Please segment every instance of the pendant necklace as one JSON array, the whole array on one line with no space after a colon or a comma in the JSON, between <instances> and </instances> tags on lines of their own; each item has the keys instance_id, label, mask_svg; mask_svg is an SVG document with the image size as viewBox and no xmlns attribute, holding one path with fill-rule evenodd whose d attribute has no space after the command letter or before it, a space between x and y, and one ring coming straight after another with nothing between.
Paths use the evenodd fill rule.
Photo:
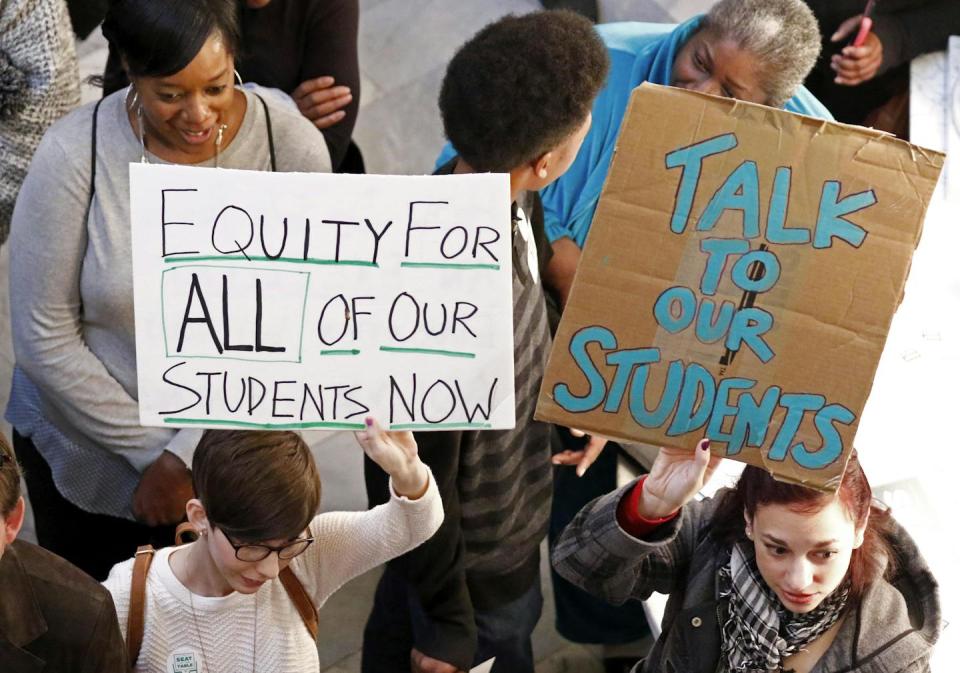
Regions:
<instances>
[{"instance_id":1,"label":"pendant necklace","mask_svg":"<svg viewBox=\"0 0 960 673\"><path fill-rule=\"evenodd\" d=\"M213 669L210 665L210 659L207 657L197 615L194 607L193 596L193 592L188 589L188 593L191 612L201 651L201 655L206 673L213 673ZM258 611L259 591L254 596L254 627L253 640L252 673L256 673L257 653L257 631Z\"/></svg>"}]
</instances>

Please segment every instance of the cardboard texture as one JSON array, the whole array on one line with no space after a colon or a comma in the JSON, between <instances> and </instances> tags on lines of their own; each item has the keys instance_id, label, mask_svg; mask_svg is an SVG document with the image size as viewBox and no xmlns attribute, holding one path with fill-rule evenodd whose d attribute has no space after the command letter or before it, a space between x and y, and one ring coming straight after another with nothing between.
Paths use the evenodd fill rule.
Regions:
<instances>
[{"instance_id":1,"label":"cardboard texture","mask_svg":"<svg viewBox=\"0 0 960 673\"><path fill-rule=\"evenodd\" d=\"M550 359L536 417L621 440L691 448L708 435L713 453L764 467L779 479L834 491L850 452L894 312L900 301L929 200L943 164L943 155L870 130L823 121L763 106L646 84L635 90Z\"/></svg>"}]
</instances>

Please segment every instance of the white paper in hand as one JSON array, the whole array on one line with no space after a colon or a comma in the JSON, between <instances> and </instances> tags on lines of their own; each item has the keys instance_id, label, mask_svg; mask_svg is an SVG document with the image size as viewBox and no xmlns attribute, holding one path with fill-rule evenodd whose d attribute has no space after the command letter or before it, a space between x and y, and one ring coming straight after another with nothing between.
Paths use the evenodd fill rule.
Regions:
<instances>
[{"instance_id":1,"label":"white paper in hand","mask_svg":"<svg viewBox=\"0 0 960 673\"><path fill-rule=\"evenodd\" d=\"M496 658L492 658L488 660L471 669L469 673L491 673L495 659Z\"/></svg>"}]
</instances>

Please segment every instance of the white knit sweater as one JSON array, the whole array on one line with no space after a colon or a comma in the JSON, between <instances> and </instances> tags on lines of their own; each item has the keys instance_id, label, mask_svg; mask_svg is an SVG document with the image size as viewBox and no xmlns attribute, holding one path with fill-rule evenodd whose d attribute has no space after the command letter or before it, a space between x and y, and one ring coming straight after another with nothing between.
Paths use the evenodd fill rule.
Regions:
<instances>
[{"instance_id":1,"label":"white knit sweater","mask_svg":"<svg viewBox=\"0 0 960 673\"><path fill-rule=\"evenodd\" d=\"M147 581L144 636L140 654L134 670L155 673L301 673L320 670L317 647L279 579L268 582L252 595L233 593L223 597L205 597L193 594L181 583L173 573L168 562L174 547L157 551ZM423 543L440 527L444 510L432 475L427 493L415 502L394 494L390 502L365 512L334 512L318 515L309 526L316 540L306 552L292 560L291 567L319 609L339 587L349 580ZM126 633L133 559L116 565L104 583L114 598L122 633ZM202 661L204 651L210 661Z\"/></svg>"}]
</instances>

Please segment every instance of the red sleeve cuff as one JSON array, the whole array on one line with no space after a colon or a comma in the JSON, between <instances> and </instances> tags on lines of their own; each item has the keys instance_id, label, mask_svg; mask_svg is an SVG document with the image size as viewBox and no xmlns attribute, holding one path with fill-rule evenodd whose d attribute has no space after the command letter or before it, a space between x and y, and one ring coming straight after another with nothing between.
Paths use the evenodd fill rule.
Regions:
<instances>
[{"instance_id":1,"label":"red sleeve cuff","mask_svg":"<svg viewBox=\"0 0 960 673\"><path fill-rule=\"evenodd\" d=\"M661 525L674 519L680 512L675 512L667 517L656 519L646 519L639 514L639 505L644 482L645 476L636 483L635 487L626 493L621 500L617 509L617 522L623 530L635 538L643 538L652 532Z\"/></svg>"}]
</instances>

